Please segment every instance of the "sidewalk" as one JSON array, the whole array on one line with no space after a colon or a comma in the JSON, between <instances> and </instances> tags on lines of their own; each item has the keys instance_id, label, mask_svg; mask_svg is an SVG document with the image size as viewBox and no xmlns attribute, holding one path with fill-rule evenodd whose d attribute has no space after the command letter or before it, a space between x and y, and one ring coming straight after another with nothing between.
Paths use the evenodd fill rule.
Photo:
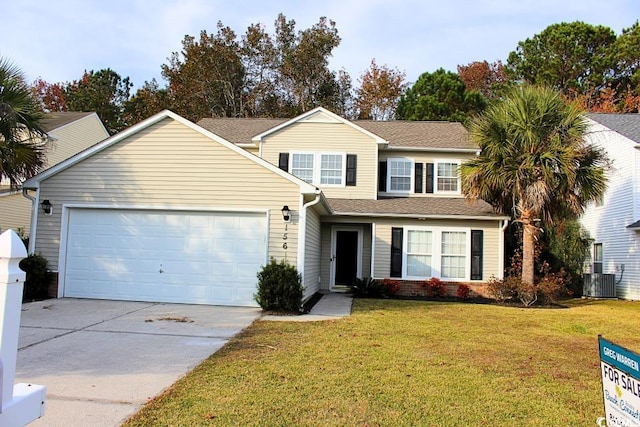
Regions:
<instances>
[{"instance_id":1,"label":"sidewalk","mask_svg":"<svg viewBox=\"0 0 640 427\"><path fill-rule=\"evenodd\" d=\"M319 301L314 306L308 314L287 316L271 315L266 315L262 316L262 320L273 321L285 321L300 322L315 321L334 320L350 316L353 299L351 295L347 293L325 293Z\"/></svg>"}]
</instances>

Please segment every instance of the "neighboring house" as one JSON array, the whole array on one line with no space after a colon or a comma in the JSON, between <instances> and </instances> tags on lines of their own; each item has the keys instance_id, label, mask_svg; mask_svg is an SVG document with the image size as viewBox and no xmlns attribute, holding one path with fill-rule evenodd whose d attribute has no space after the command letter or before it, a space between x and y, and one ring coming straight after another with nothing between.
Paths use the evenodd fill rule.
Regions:
<instances>
[{"instance_id":1,"label":"neighboring house","mask_svg":"<svg viewBox=\"0 0 640 427\"><path fill-rule=\"evenodd\" d=\"M580 221L594 240L588 273L614 275L616 297L628 299L640 299L640 114L588 114L589 124L588 141L604 149L612 163L608 176L608 187L602 200L589 206Z\"/></svg>"},{"instance_id":2,"label":"neighboring house","mask_svg":"<svg viewBox=\"0 0 640 427\"><path fill-rule=\"evenodd\" d=\"M320 107L292 119L202 119L198 125L166 110L108 139L27 181L24 186L37 191L31 247L44 255L58 276L58 296L231 305L255 305L256 273L271 258L287 260L301 272L306 299L319 290L342 291L358 277L401 278L405 294L416 294L418 282L434 276L453 284L465 283L479 293L489 278L503 276L503 231L508 217L496 215L485 202L468 203L461 194L457 166L477 152L460 123L348 121ZM53 205L48 216L39 206L46 199Z\"/></svg>"},{"instance_id":3,"label":"neighboring house","mask_svg":"<svg viewBox=\"0 0 640 427\"><path fill-rule=\"evenodd\" d=\"M58 112L46 114L41 126L49 138L46 154L46 164L44 169L53 166L102 140L106 139L109 135L96 113L88 112ZM11 189L8 182L2 182L0 186L0 232L10 228L28 235L30 228L31 208L32 202L21 195L22 191L16 191Z\"/></svg>"}]
</instances>

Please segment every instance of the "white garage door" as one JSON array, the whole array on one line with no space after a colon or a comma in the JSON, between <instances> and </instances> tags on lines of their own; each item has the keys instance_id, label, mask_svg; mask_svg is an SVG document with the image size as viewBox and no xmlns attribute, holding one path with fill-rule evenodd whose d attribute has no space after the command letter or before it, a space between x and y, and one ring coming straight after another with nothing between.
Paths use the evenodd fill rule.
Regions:
<instances>
[{"instance_id":1,"label":"white garage door","mask_svg":"<svg viewBox=\"0 0 640 427\"><path fill-rule=\"evenodd\" d=\"M64 295L70 297L224 305L256 306L253 296L256 291L256 274L266 259L266 214L227 212L183 212L93 209L71 209L69 215L64 278Z\"/></svg>"}]
</instances>

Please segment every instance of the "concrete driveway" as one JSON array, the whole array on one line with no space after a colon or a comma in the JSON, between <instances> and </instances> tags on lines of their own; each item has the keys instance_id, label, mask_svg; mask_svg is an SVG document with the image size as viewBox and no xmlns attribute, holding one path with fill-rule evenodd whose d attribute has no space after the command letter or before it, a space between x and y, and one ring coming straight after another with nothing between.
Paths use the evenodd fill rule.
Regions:
<instances>
[{"instance_id":1,"label":"concrete driveway","mask_svg":"<svg viewBox=\"0 0 640 427\"><path fill-rule=\"evenodd\" d=\"M16 372L16 382L40 384L47 386L47 398L45 416L29 425L36 426L117 426L147 401L160 393L222 346L234 335L249 325L260 316L261 310L257 308L248 308L76 299L53 299L46 301L24 304L21 317L20 338Z\"/></svg>"}]
</instances>

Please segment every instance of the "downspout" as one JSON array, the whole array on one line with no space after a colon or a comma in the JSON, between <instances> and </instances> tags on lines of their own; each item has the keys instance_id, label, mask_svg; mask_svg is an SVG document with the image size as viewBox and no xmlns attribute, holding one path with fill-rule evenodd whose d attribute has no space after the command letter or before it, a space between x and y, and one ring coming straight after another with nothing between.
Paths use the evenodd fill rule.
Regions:
<instances>
[{"instance_id":1,"label":"downspout","mask_svg":"<svg viewBox=\"0 0 640 427\"><path fill-rule=\"evenodd\" d=\"M505 219L500 221L504 223L500 227L499 254L499 275L498 279L504 279L504 259L505 255L504 250L505 250L504 245L504 233L509 224L509 219Z\"/></svg>"},{"instance_id":2,"label":"downspout","mask_svg":"<svg viewBox=\"0 0 640 427\"><path fill-rule=\"evenodd\" d=\"M37 215L38 199L28 194L28 189L23 187L22 190L22 196L30 200L32 204L32 210L30 227L29 236L29 244L28 253L35 253L35 242L37 222Z\"/></svg>"},{"instance_id":3,"label":"downspout","mask_svg":"<svg viewBox=\"0 0 640 427\"><path fill-rule=\"evenodd\" d=\"M321 199L321 191L316 187L315 194L315 199L310 201L305 204L302 204L299 216L298 245L297 266L298 271L302 278L303 287L306 289L304 266L305 266L305 255L306 233L306 214L308 208L318 203Z\"/></svg>"}]
</instances>

